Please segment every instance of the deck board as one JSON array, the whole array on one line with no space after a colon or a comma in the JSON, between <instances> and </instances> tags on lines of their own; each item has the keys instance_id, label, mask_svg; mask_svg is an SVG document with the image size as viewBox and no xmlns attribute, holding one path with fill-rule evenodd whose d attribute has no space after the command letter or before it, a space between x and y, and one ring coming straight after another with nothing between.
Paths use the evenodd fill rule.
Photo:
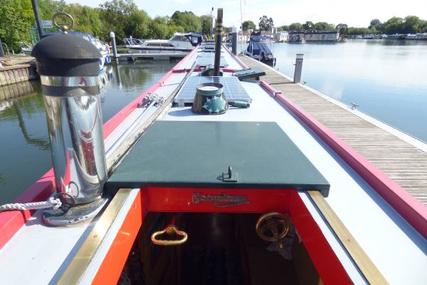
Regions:
<instances>
[{"instance_id":1,"label":"deck board","mask_svg":"<svg viewBox=\"0 0 427 285\"><path fill-rule=\"evenodd\" d=\"M397 136L363 119L338 105L307 89L298 84L294 84L290 80L278 73L262 64L244 56L240 56L241 60L250 67L256 67L261 69L267 74L261 78L270 84L276 89L280 91L290 100L312 115L318 121L331 130L341 139L402 187L415 198L425 205L427 205L427 153L403 140Z\"/></svg>"}]
</instances>

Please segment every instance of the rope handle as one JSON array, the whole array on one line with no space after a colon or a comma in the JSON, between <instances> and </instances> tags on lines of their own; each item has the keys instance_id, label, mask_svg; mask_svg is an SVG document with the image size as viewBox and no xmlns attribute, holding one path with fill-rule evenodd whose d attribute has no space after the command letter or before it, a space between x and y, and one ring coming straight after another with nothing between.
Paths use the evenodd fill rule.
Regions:
<instances>
[{"instance_id":1,"label":"rope handle","mask_svg":"<svg viewBox=\"0 0 427 285\"><path fill-rule=\"evenodd\" d=\"M53 196L50 196L47 201L30 202L24 203L11 203L5 204L0 206L0 212L6 211L19 210L23 211L26 210L31 210L48 209L52 208L55 209L59 209L62 205L60 198L57 198Z\"/></svg>"}]
</instances>

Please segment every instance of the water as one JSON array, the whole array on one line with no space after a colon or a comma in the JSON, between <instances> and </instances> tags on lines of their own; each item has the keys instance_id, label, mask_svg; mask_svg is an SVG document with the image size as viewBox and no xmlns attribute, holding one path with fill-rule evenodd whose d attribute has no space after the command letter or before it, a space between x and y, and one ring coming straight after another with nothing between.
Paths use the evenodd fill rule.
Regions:
<instances>
[{"instance_id":1,"label":"water","mask_svg":"<svg viewBox=\"0 0 427 285\"><path fill-rule=\"evenodd\" d=\"M307 85L321 91L325 94L339 100L348 105L355 103L359 105L358 109L363 112L406 133L427 143L427 42L407 41L375 41L353 40L345 43L329 44L274 44L272 50L277 59L277 68L286 75L293 77L295 53L304 53L303 72L302 76Z\"/></svg>"},{"instance_id":2,"label":"water","mask_svg":"<svg viewBox=\"0 0 427 285\"><path fill-rule=\"evenodd\" d=\"M48 170L51 166L50 149L41 88L39 82L26 82L0 88L0 98L5 94L15 94L24 93L24 96L6 100L0 100L0 204L11 202ZM113 69L113 79L102 92L102 97L103 118L105 122L142 92L156 82L169 70L174 66L177 62L149 62L121 65L117 69Z\"/></svg>"}]
</instances>

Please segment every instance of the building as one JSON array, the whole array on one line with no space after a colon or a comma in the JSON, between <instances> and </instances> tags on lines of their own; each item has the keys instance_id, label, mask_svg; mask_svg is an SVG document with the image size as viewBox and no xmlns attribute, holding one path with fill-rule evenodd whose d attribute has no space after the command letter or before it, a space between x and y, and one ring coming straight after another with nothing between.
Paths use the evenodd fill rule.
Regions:
<instances>
[{"instance_id":1,"label":"building","mask_svg":"<svg viewBox=\"0 0 427 285\"><path fill-rule=\"evenodd\" d=\"M274 35L274 41L277 42L284 42L288 41L288 39L289 33L285 31L281 31L283 32L275 32Z\"/></svg>"},{"instance_id":2,"label":"building","mask_svg":"<svg viewBox=\"0 0 427 285\"><path fill-rule=\"evenodd\" d=\"M338 41L340 36L338 31L310 31L304 33L304 38L306 42L336 42Z\"/></svg>"}]
</instances>

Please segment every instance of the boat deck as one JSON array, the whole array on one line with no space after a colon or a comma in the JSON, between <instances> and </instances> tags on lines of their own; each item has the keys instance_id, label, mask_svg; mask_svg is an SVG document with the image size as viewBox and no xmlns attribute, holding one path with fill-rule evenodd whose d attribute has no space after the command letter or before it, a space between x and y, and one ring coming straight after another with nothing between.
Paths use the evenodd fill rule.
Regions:
<instances>
[{"instance_id":1,"label":"boat deck","mask_svg":"<svg viewBox=\"0 0 427 285\"><path fill-rule=\"evenodd\" d=\"M335 133L341 139L402 187L409 193L425 205L427 205L427 145L369 117L361 113L318 92L300 84L294 84L291 79L269 67L245 56L240 56L241 60L250 67L256 67L262 70L267 74L261 78L283 94L290 100L312 115L315 119Z\"/></svg>"},{"instance_id":2,"label":"boat deck","mask_svg":"<svg viewBox=\"0 0 427 285\"><path fill-rule=\"evenodd\" d=\"M339 155L311 130L305 127L294 114L282 106L280 96L271 97L267 87L255 82L241 82L242 87L252 99L251 106L245 109L231 108L223 115L213 116L204 116L192 113L190 106L175 106L171 104L175 92L188 77L199 75L192 70L199 55L196 49L154 86L125 108L105 125L105 149L109 170L120 159L117 153L130 146L153 120L157 123L190 122L274 122L303 153L330 184L329 196L320 198L312 193L297 193L354 284L374 283L379 284L387 282L394 284L418 284L420 280L427 280L426 240L420 233L377 193L376 189ZM109 268L102 265L105 260L125 258L142 221L142 201L140 188L118 192L102 215L89 223L63 228L50 228L40 224L39 212L16 232L0 251L0 275L4 284L51 284L56 283L69 284L90 284ZM345 121L357 113L331 105L329 113L318 106L329 105L322 96L309 96L312 92L300 85L290 83L289 79L279 73L260 64L258 68L265 69L267 74L263 79L271 82L271 86L280 90L294 101L305 94L307 98L297 103L309 111L311 100L321 100L311 104L313 116L339 135L339 123L335 119L335 128L332 119L339 117L340 121ZM231 69L238 70L243 66L225 49L224 57L228 64L225 76L232 76ZM140 100L153 93L164 103L141 107ZM338 228L329 224L332 219L325 214L336 215L334 222L342 224L340 231L346 230L349 234L344 238L334 230ZM417 142L402 134L389 134L416 148ZM255 61L243 58L248 65L258 65ZM421 155L425 145L418 142ZM371 119L366 124L378 125ZM111 246L116 240L119 247ZM320 200L325 207L320 210ZM127 217L139 217L127 221ZM22 274L22 268L26 268L26 274ZM122 248L123 243L130 247ZM374 277L368 279L367 273ZM322 119L330 116L331 120ZM375 140L368 136L371 142ZM323 210L330 207L328 212Z\"/></svg>"}]
</instances>

